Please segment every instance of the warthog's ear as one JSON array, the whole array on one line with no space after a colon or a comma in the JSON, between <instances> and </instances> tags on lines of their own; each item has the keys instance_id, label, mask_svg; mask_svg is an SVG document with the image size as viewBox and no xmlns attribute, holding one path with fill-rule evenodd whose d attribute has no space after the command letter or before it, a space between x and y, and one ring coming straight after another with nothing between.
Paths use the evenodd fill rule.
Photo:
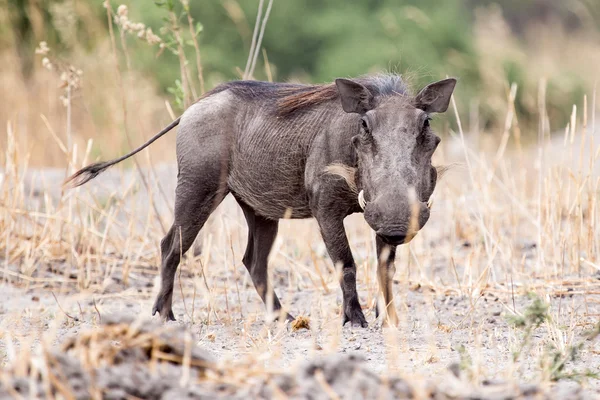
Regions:
<instances>
[{"instance_id":1,"label":"warthog's ear","mask_svg":"<svg viewBox=\"0 0 600 400\"><path fill-rule=\"evenodd\" d=\"M415 106L420 109L428 113L442 113L447 110L449 103L457 81L453 78L449 78L428 85L418 93L415 99Z\"/></svg>"},{"instance_id":2,"label":"warthog's ear","mask_svg":"<svg viewBox=\"0 0 600 400\"><path fill-rule=\"evenodd\" d=\"M374 96L364 85L348 79L338 78L335 81L341 100L343 110L348 113L354 113L363 114L372 109L374 105L373 104Z\"/></svg>"}]
</instances>

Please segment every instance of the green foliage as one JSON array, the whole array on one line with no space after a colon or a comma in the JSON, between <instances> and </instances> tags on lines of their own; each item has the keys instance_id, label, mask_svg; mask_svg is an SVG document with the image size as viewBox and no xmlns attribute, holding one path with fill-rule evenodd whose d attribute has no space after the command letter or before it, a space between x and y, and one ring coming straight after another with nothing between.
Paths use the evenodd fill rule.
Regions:
<instances>
[{"instance_id":1,"label":"green foliage","mask_svg":"<svg viewBox=\"0 0 600 400\"><path fill-rule=\"evenodd\" d=\"M459 77L460 83L456 98L460 109L465 110L473 98L480 99L482 123L489 128L503 126L504 116L486 106L487 87L482 86L480 58L473 29L473 11L476 5L487 5L487 0L450 0L442 2L431 0L366 0L359 2L306 0L302 2L275 1L268 22L262 46L266 51L276 80L300 80L306 82L328 82L339 76L351 77L371 72L390 71L402 73L416 90L431 81L450 75ZM151 49L136 47L135 66L150 76L155 76L163 90L174 93L173 81L180 77L179 63L169 17L173 14L184 28L187 22L183 20L187 12L198 22L195 32L201 48L204 79L208 89L225 80L239 79L247 59L257 10L257 1L193 2L186 8L177 0L157 0L157 7L147 7L145 0L129 0L132 19L143 21L155 31L160 31L171 52L165 52L158 57ZM515 106L522 125L537 124L537 80L532 81L531 66L520 60L508 58L502 61L507 86L514 82L519 86ZM565 76L548 82L548 111L553 126L561 127L567 122L572 104L581 104L585 82L575 76ZM504 13L515 28L520 29L526 22L519 19L516 10L532 6L536 0L529 0L505 6ZM255 79L267 79L260 57ZM236 4L242 17L232 18L228 5ZM186 52L194 52L189 36L182 44ZM557 6L556 12L560 17L566 11ZM196 74L195 65L189 65L192 75ZM494 93L505 102L504 93ZM190 35L183 27L180 32Z\"/></svg>"},{"instance_id":2,"label":"green foliage","mask_svg":"<svg viewBox=\"0 0 600 400\"><path fill-rule=\"evenodd\" d=\"M472 374L473 368L473 360L465 346L462 343L457 349L459 354L460 360L458 366L460 370L466 373L472 378L473 372Z\"/></svg>"},{"instance_id":3,"label":"green foliage","mask_svg":"<svg viewBox=\"0 0 600 400\"><path fill-rule=\"evenodd\" d=\"M507 316L507 321L515 327L523 329L528 333L529 333L536 329L549 319L550 317L548 313L549 305L541 300L539 297L534 294L529 294L529 297L533 299L533 302L526 309L522 316L520 315L511 315Z\"/></svg>"},{"instance_id":4,"label":"green foliage","mask_svg":"<svg viewBox=\"0 0 600 400\"><path fill-rule=\"evenodd\" d=\"M596 324L592 330L584 334L584 339L568 347L563 351L555 347L549 349L550 369L550 380L557 381L561 379L572 379L570 380L580 381L586 378L600 379L600 375L597 371L593 371L588 369L581 371L576 370L572 371L567 370L567 364L577 360L584 347L587 342L594 340L600 335L600 323Z\"/></svg>"},{"instance_id":5,"label":"green foliage","mask_svg":"<svg viewBox=\"0 0 600 400\"><path fill-rule=\"evenodd\" d=\"M167 88L167 92L173 95L175 103L175 104L179 110L180 108L180 110L184 108L184 93L182 84L180 80L176 79L173 86Z\"/></svg>"},{"instance_id":6,"label":"green foliage","mask_svg":"<svg viewBox=\"0 0 600 400\"><path fill-rule=\"evenodd\" d=\"M468 110L472 100L476 99L481 106L481 122L485 127L503 127L504 116L498 106L507 100L498 85L493 94L489 92L489 82L484 79L486 64L478 50L477 38L474 30L475 12L478 8L492 6L499 8L513 32L522 39L527 26L535 23L559 20L566 30L582 30L600 26L600 0L581 0L581 16L561 2L550 2L543 0L508 0L500 3L490 0L366 0L349 2L342 0L317 0L291 1L275 0L261 46L267 53L274 79L279 81L328 82L337 77L350 77L372 72L389 71L403 73L416 90L430 81L450 75L458 77L460 82L456 97L460 110ZM205 88L209 89L221 82L239 78L248 57L259 0L186 1L176 0L111 0L114 11L121 2L129 7L129 16L132 21L144 23L163 38L165 49L142 45L133 34L126 37L133 69L156 80L161 90L174 96L176 102L184 97L183 105L190 100L176 80L182 81L179 51L184 51L190 61L187 67L199 94L193 40L197 39L200 47ZM27 33L32 30L26 11L37 6L45 22L43 40L47 40L52 48L69 50L69 40L90 51L105 33L93 35L86 22L94 14L98 22L107 28L106 13L101 1L88 2L73 9L71 0L9 0L13 7L14 32L25 40L22 53L31 54L36 43ZM501 65L504 76L494 77L495 81L506 81L506 87L515 82L519 87L515 104L520 124L537 124L537 103L538 79L528 58L518 59L508 55L494 63ZM567 121L573 103L581 104L586 82L593 78L584 79L571 70L562 70L548 82L548 111L553 129L562 128ZM70 40L63 34L55 14L70 7L76 12L86 9L77 20L75 34ZM267 79L262 53L254 74L256 79ZM187 15L192 17L194 24L190 32ZM489 95L497 96L491 102Z\"/></svg>"},{"instance_id":7,"label":"green foliage","mask_svg":"<svg viewBox=\"0 0 600 400\"><path fill-rule=\"evenodd\" d=\"M472 95L478 79L477 56L474 49L469 13L461 0L450 0L442 3L432 0L423 1L411 0L400 1L324 2L311 0L304 2L275 2L270 15L263 43L277 80L297 79L314 82L328 82L339 76L357 76L370 72L391 71L404 73L415 87L421 87L432 80L451 75L460 77L462 96ZM195 21L200 21L196 28L201 50L205 80L209 88L224 80L239 79L248 55L258 2L237 2L245 17L245 21L235 23L220 2L190 2L189 12ZM160 32L171 53L165 52L158 58L153 50L142 46L131 46L135 67L156 78L163 89L173 94L173 83L180 75L177 53L173 47L176 43L170 30L164 28L171 24L168 14L175 14L182 25L188 24L182 20L186 11L179 1L170 0L156 1L156 7L149 7L141 0L128 1L132 21L142 21L156 32ZM266 79L264 68L261 62L255 73L257 79ZM189 68L195 73L195 65ZM193 52L189 45L185 49ZM182 44L192 45L189 41Z\"/></svg>"},{"instance_id":8,"label":"green foliage","mask_svg":"<svg viewBox=\"0 0 600 400\"><path fill-rule=\"evenodd\" d=\"M515 362L519 359L525 348L529 346L534 330L540 327L545 322L551 318L548 313L549 305L541 300L538 296L532 293L529 293L529 297L533 299L533 302L527 307L522 315L510 315L506 316L507 322L515 327L523 330L522 340L519 347L513 351L513 361Z\"/></svg>"},{"instance_id":9,"label":"green foliage","mask_svg":"<svg viewBox=\"0 0 600 400\"><path fill-rule=\"evenodd\" d=\"M567 369L568 363L577 360L586 343L596 339L600 334L600 323L595 325L593 330L584 334L582 340L568 346L563 350L554 345L549 345L545 355L540 361L542 369L547 371L549 379L555 381L562 379L570 379L579 381L586 378L591 378L598 379L600 376L597 371L592 371L587 369L583 371L575 370L571 371ZM532 303L527 307L522 315L513 315L507 316L508 322L523 331L521 343L518 349L513 352L513 361L517 361L522 354L524 349L530 345L531 339L534 331L546 322L550 322L549 305L543 301L535 294L529 294L529 297L533 299Z\"/></svg>"},{"instance_id":10,"label":"green foliage","mask_svg":"<svg viewBox=\"0 0 600 400\"><path fill-rule=\"evenodd\" d=\"M160 1L155 1L155 5L160 8L163 8L170 12L174 12L175 10L175 4L174 0L164 0Z\"/></svg>"}]
</instances>

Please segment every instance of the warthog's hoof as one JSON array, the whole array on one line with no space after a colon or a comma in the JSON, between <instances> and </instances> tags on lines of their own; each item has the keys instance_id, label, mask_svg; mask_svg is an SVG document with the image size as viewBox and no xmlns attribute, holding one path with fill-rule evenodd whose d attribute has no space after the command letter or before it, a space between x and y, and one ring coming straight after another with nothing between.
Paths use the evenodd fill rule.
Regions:
<instances>
[{"instance_id":1,"label":"warthog's hoof","mask_svg":"<svg viewBox=\"0 0 600 400\"><path fill-rule=\"evenodd\" d=\"M291 322L295 320L296 318L291 315L292 314L286 313L285 321L287 322ZM279 317L278 318L279 320Z\"/></svg>"},{"instance_id":2,"label":"warthog's hoof","mask_svg":"<svg viewBox=\"0 0 600 400\"><path fill-rule=\"evenodd\" d=\"M358 327L367 328L368 324L360 306L356 307L345 307L343 323L344 326L348 322L350 322L352 327Z\"/></svg>"},{"instance_id":3,"label":"warthog's hoof","mask_svg":"<svg viewBox=\"0 0 600 400\"><path fill-rule=\"evenodd\" d=\"M398 325L398 318L394 310L392 310L390 314L390 309L388 309L387 312L382 315L383 319L382 320L382 327L397 327ZM379 318L381 313L379 305L377 301L374 308L376 319L378 319ZM383 311L386 311L385 307L383 307Z\"/></svg>"},{"instance_id":4,"label":"warthog's hoof","mask_svg":"<svg viewBox=\"0 0 600 400\"><path fill-rule=\"evenodd\" d=\"M167 306L160 296L156 301L155 305L153 307L152 312L152 316L156 315L157 311L160 315L162 320L165 321L176 321L174 314L171 308L171 306Z\"/></svg>"},{"instance_id":5,"label":"warthog's hoof","mask_svg":"<svg viewBox=\"0 0 600 400\"><path fill-rule=\"evenodd\" d=\"M287 313L286 312L282 319L282 314L280 311L274 311L272 315L271 313L271 320L274 321L280 321L283 319L286 322L291 322L295 320L295 316L294 318L291 314Z\"/></svg>"}]
</instances>

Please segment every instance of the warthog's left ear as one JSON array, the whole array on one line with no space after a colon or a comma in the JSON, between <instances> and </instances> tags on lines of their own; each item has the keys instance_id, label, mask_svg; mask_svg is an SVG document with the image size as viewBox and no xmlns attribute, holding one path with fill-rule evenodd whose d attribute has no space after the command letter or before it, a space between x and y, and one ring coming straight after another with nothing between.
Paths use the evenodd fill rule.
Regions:
<instances>
[{"instance_id":1,"label":"warthog's left ear","mask_svg":"<svg viewBox=\"0 0 600 400\"><path fill-rule=\"evenodd\" d=\"M373 108L374 104L373 105L374 95L363 85L350 79L337 78L335 83L339 92L343 110L348 113L353 113L364 114Z\"/></svg>"},{"instance_id":2,"label":"warthog's left ear","mask_svg":"<svg viewBox=\"0 0 600 400\"><path fill-rule=\"evenodd\" d=\"M428 113L442 113L446 111L456 84L457 80L453 78L449 78L428 85L419 92L415 98L415 106L420 109Z\"/></svg>"}]
</instances>

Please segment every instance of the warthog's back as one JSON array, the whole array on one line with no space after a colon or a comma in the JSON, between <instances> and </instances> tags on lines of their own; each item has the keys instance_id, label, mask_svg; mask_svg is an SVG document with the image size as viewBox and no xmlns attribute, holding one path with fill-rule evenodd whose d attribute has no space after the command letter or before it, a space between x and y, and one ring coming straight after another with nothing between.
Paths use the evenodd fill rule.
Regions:
<instances>
[{"instance_id":1,"label":"warthog's back","mask_svg":"<svg viewBox=\"0 0 600 400\"><path fill-rule=\"evenodd\" d=\"M281 115L278 111L278 103L287 94L310 86L256 82L234 82L218 87L214 92L194 106L194 136L206 138L220 132L228 134L223 139L228 141L228 185L231 192L261 215L275 220L282 217L301 218L311 217L305 183L305 169L312 143L318 134L329 127L333 118L341 109L338 104L330 102L287 115ZM191 123L185 114L181 124ZM178 153L185 152L185 146L178 146ZM204 131L209 125L211 132Z\"/></svg>"}]
</instances>

